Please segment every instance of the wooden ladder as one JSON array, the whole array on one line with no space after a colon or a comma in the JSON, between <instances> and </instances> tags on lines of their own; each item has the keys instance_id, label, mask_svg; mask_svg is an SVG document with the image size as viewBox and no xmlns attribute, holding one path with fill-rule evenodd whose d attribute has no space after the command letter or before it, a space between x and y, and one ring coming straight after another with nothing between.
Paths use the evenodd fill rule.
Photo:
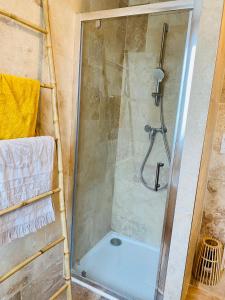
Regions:
<instances>
[{"instance_id":1,"label":"wooden ladder","mask_svg":"<svg viewBox=\"0 0 225 300\"><path fill-rule=\"evenodd\" d=\"M42 0L43 14L44 15L45 29L35 24L8 12L4 10L0 9L0 14L36 31L45 35L45 38L49 63L50 83L41 83L41 88L46 88L51 90L51 98L53 114L53 120L55 135L58 166L58 188L22 202L22 203L7 208L0 211L0 217L30 204L57 193L59 194L60 212L60 216L62 231L62 236L58 239L52 242L14 267L9 271L0 277L0 284L17 272L54 247L63 242L64 246L64 274L65 284L49 298L51 300L55 299L66 290L67 300L72 300L70 265L70 258L68 238L66 215L66 211L64 195L63 172L62 151L57 104L57 91L55 70L52 46L51 33L50 29L48 0Z\"/></svg>"}]
</instances>

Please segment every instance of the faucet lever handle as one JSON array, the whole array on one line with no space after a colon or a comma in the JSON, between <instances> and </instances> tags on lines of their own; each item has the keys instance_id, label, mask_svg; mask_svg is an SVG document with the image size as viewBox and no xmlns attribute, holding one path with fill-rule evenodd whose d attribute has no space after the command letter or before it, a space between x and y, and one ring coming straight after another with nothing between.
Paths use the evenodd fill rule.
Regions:
<instances>
[{"instance_id":1,"label":"faucet lever handle","mask_svg":"<svg viewBox=\"0 0 225 300\"><path fill-rule=\"evenodd\" d=\"M156 170L155 185L155 191L158 191L160 187L159 181L160 171L161 168L164 167L164 163L160 162L158 162L157 165Z\"/></svg>"}]
</instances>

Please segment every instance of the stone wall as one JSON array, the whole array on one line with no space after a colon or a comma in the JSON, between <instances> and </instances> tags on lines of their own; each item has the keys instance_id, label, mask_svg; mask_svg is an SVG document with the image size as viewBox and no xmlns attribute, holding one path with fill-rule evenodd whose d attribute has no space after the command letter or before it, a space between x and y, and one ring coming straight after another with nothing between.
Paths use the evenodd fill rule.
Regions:
<instances>
[{"instance_id":1,"label":"stone wall","mask_svg":"<svg viewBox=\"0 0 225 300\"><path fill-rule=\"evenodd\" d=\"M225 81L222 95L220 99L218 99L218 113L216 119L216 126L214 135L212 152L209 166L208 183L205 199L205 205L203 219L202 230L202 234L211 235L221 240L225 245L225 204L224 200L225 190L225 154L222 154L220 151L222 139L225 132Z\"/></svg>"}]
</instances>

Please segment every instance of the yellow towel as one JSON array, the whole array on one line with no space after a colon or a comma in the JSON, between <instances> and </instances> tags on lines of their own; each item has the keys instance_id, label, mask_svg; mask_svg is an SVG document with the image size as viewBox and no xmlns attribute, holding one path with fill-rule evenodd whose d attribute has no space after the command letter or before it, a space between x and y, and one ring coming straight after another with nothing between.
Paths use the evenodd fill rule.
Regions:
<instances>
[{"instance_id":1,"label":"yellow towel","mask_svg":"<svg viewBox=\"0 0 225 300\"><path fill-rule=\"evenodd\" d=\"M0 74L0 139L11 139L35 136L36 123L37 119L38 107L40 88L40 83L38 80L34 80L25 78L19 78L15 76L3 74Z\"/></svg>"}]
</instances>

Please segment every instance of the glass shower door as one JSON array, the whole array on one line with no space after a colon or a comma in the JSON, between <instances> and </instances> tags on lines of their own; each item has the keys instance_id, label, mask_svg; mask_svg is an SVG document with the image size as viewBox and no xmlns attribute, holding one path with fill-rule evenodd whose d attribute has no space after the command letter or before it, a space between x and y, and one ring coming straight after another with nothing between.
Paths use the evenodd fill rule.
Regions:
<instances>
[{"instance_id":1,"label":"glass shower door","mask_svg":"<svg viewBox=\"0 0 225 300\"><path fill-rule=\"evenodd\" d=\"M81 74L80 87L79 132L77 142L77 163L74 199L74 235L73 272L76 277L97 285L128 299L153 300L156 286L163 226L166 206L171 155L177 112L181 76L189 14L185 11L152 15L142 15L83 22Z\"/></svg>"}]
</instances>

